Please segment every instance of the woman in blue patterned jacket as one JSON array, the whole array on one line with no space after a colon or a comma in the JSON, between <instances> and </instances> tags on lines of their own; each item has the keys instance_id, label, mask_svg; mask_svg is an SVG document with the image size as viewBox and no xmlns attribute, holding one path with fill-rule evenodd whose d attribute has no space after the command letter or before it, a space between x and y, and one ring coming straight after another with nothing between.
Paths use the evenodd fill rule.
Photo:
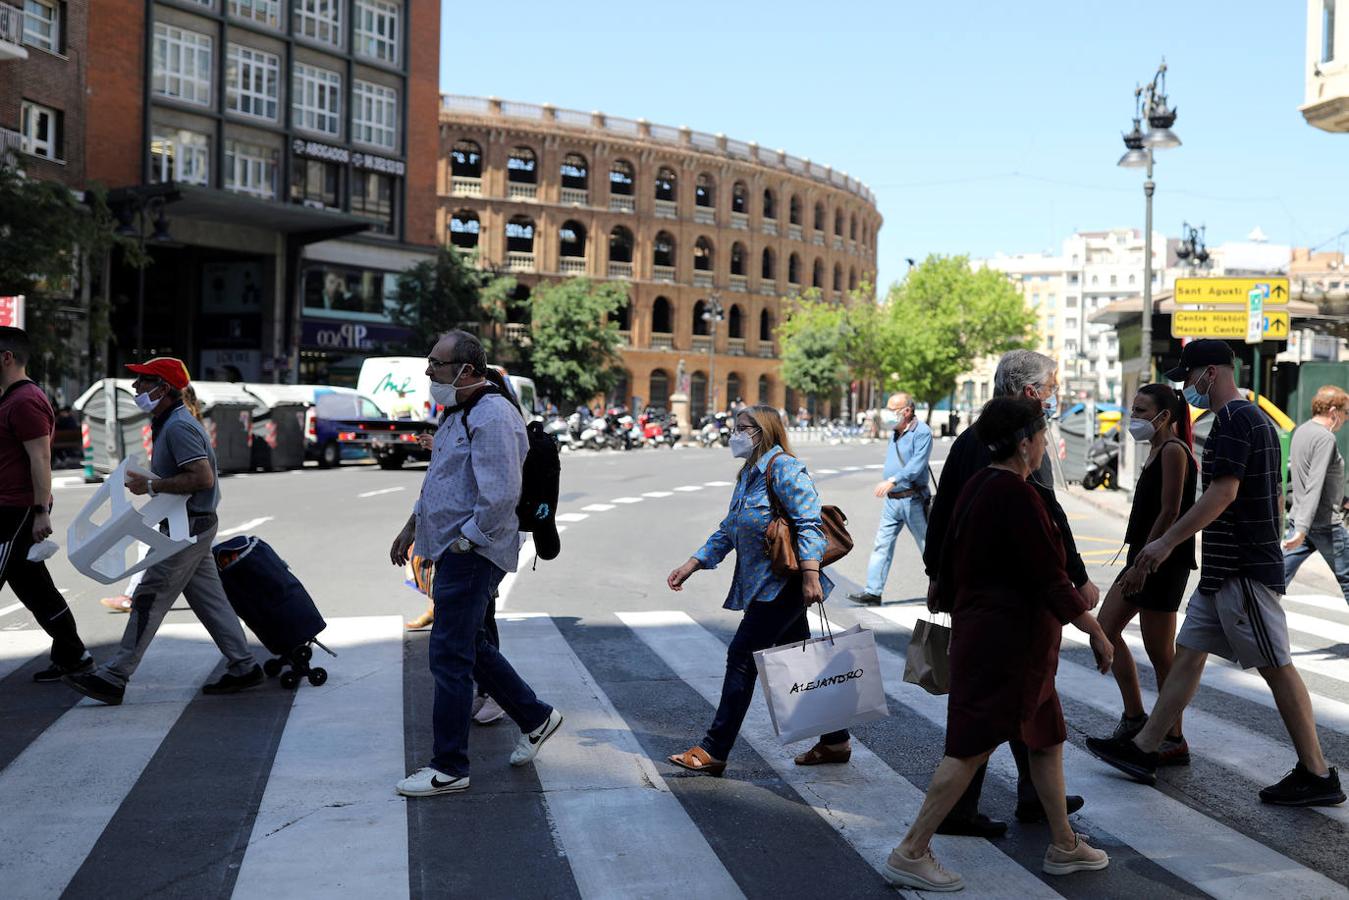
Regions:
<instances>
[{"instance_id":1,"label":"woman in blue patterned jacket","mask_svg":"<svg viewBox=\"0 0 1349 900\"><path fill-rule=\"evenodd\" d=\"M697 569L714 569L733 549L736 553L735 572L724 608L746 612L729 648L721 699L712 724L702 742L685 752L669 757L670 762L695 772L720 776L752 699L757 674L753 653L810 637L806 611L810 604L822 603L834 586L819 568L826 544L821 521L821 502L805 465L791 454L781 416L770 406L754 406L738 412L730 447L734 456L745 460L735 486L727 516L701 549L667 577L668 587L677 592ZM788 577L773 573L767 551L766 530L773 517L767 479L772 478L772 492L795 534L801 574ZM824 735L813 748L795 758L798 765L845 763L850 759L849 735L845 730Z\"/></svg>"}]
</instances>

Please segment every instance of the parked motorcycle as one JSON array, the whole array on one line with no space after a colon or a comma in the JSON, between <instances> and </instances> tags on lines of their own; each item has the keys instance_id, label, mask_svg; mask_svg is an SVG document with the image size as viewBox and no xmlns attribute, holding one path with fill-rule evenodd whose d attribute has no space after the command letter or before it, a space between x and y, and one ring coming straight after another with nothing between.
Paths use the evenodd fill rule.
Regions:
<instances>
[{"instance_id":1,"label":"parked motorcycle","mask_svg":"<svg viewBox=\"0 0 1349 900\"><path fill-rule=\"evenodd\" d=\"M1088 450L1086 468L1082 478L1082 487L1090 491L1102 486L1112 490L1118 487L1120 445L1119 438L1119 429L1117 425L1104 435L1096 438Z\"/></svg>"},{"instance_id":2,"label":"parked motorcycle","mask_svg":"<svg viewBox=\"0 0 1349 900\"><path fill-rule=\"evenodd\" d=\"M546 434L553 437L558 443L561 450L572 450L575 442L568 420L560 416L556 416L545 424L544 430Z\"/></svg>"},{"instance_id":3,"label":"parked motorcycle","mask_svg":"<svg viewBox=\"0 0 1349 900\"><path fill-rule=\"evenodd\" d=\"M582 430L579 440L579 446L587 449L600 450L608 448L610 444L610 437L607 419L598 416L591 419Z\"/></svg>"},{"instance_id":4,"label":"parked motorcycle","mask_svg":"<svg viewBox=\"0 0 1349 900\"><path fill-rule=\"evenodd\" d=\"M638 425L644 442L649 446L655 447L666 446L671 448L680 440L680 430L671 416L663 410L649 409L638 418Z\"/></svg>"}]
</instances>

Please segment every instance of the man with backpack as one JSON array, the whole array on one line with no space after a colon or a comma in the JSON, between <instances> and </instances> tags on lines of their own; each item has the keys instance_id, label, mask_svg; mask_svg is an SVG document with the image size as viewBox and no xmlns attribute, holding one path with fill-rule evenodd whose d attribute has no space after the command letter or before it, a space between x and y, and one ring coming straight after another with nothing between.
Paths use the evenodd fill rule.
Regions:
<instances>
[{"instance_id":1,"label":"man with backpack","mask_svg":"<svg viewBox=\"0 0 1349 900\"><path fill-rule=\"evenodd\" d=\"M488 637L483 625L487 607L506 572L516 572L521 544L519 515L524 471L531 441L518 409L490 377L483 348L475 336L457 330L442 337L431 351L427 368L433 399L447 411L435 435L431 462L412 516L392 544L391 561L401 568L415 547L416 555L436 562L432 594L435 610L428 656L435 685L433 707L433 753L430 764L397 783L398 794L417 797L464 791L470 786L467 746L476 681L522 730L509 762L516 767L530 763L563 721L559 711L540 701Z\"/></svg>"},{"instance_id":2,"label":"man with backpack","mask_svg":"<svg viewBox=\"0 0 1349 900\"><path fill-rule=\"evenodd\" d=\"M927 531L927 514L931 496L929 463L932 447L932 431L926 424L918 419L911 395L899 391L890 397L881 418L892 427L882 480L874 490L875 496L885 501L868 569L867 584L863 590L850 595L849 599L864 605L879 605L882 601L882 593L890 570L899 533L908 526L921 554L924 550Z\"/></svg>"}]
</instances>

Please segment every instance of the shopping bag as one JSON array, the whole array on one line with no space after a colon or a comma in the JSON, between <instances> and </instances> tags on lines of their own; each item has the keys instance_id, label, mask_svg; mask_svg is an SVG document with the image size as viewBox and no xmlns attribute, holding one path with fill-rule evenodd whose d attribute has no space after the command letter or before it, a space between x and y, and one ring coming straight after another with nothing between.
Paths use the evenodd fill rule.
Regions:
<instances>
[{"instance_id":1,"label":"shopping bag","mask_svg":"<svg viewBox=\"0 0 1349 900\"><path fill-rule=\"evenodd\" d=\"M889 715L873 632L858 626L832 635L755 652L754 657L774 730L784 744L882 718Z\"/></svg>"},{"instance_id":2,"label":"shopping bag","mask_svg":"<svg viewBox=\"0 0 1349 900\"><path fill-rule=\"evenodd\" d=\"M948 693L950 688L949 656L950 627L920 618L916 623L906 655L904 681L917 685L933 695L943 695Z\"/></svg>"}]
</instances>

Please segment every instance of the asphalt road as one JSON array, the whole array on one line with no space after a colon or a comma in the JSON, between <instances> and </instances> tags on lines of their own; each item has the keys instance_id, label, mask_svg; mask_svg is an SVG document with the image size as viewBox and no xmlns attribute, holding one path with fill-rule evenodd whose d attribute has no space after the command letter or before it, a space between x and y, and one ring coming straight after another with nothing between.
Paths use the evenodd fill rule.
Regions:
<instances>
[{"instance_id":1,"label":"asphalt road","mask_svg":"<svg viewBox=\"0 0 1349 900\"><path fill-rule=\"evenodd\" d=\"M845 509L859 548L831 570L838 587L827 609L834 626L864 625L875 632L892 715L856 729L853 763L827 771L795 769L757 701L723 780L687 775L664 760L695 743L710 720L737 614L721 609L731 567L696 574L681 595L666 590L664 576L698 547L723 516L738 463L723 449L568 455L564 458L562 555L505 582L499 609L505 651L542 697L563 711L568 721L533 766L513 770L504 763L517 732L510 724L474 729L472 790L468 794L408 802L393 796L393 781L427 761L430 737L426 634L404 635L401 623L425 605L387 560L388 545L410 511L423 471L386 472L364 466L224 478L221 528L259 535L273 545L313 594L329 622L329 684L288 694L275 684L235 697L202 697L196 687L217 672L220 659L184 604L171 614L121 708L93 707L63 687L30 684L41 650L40 634L8 589L0 597L0 883L6 896L353 896L428 897L885 896L877 868L908 825L941 752L945 702L901 681L903 656L927 586L913 539L901 534L884 607L866 610L845 599L863 581L880 505L870 494L883 456L882 445L801 447L827 501ZM968 880L967 896L1220 897L1348 896L1347 811L1263 808L1254 793L1292 767L1293 754L1262 682L1229 666L1212 663L1186 722L1195 764L1165 773L1154 790L1129 783L1084 753L1084 736L1110 732L1120 708L1113 681L1091 670L1090 651L1067 630L1058 683L1069 727L1067 782L1088 801L1074 824L1113 857L1106 871L1055 879L1038 873L1048 831L1015 823L1004 840L940 839L936 853ZM1298 659L1314 698L1322 740L1331 762L1349 760L1349 610L1314 574L1300 580L1286 603ZM97 604L111 590L76 574L61 554L51 565L95 654L105 655L127 620ZM1124 522L1070 495L1063 501L1095 581L1104 588L1114 576ZM1011 759L996 753L984 795L984 811L1008 819L1014 799ZM57 536L94 489L76 485L58 490Z\"/></svg>"}]
</instances>

